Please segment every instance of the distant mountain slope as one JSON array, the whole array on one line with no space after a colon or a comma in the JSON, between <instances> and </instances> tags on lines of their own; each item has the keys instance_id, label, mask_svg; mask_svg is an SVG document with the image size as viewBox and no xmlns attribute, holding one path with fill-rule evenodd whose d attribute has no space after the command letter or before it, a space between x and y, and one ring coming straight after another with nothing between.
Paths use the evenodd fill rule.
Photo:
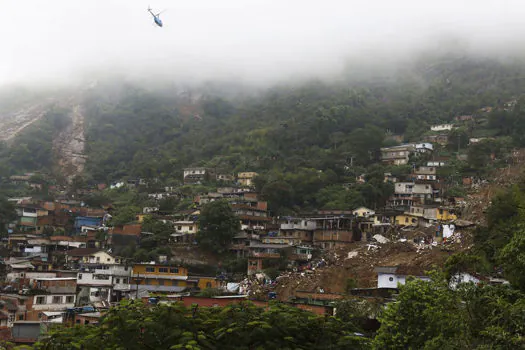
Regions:
<instances>
[{"instance_id":1,"label":"distant mountain slope","mask_svg":"<svg viewBox=\"0 0 525 350\"><path fill-rule=\"evenodd\" d=\"M75 102L60 101L68 111L77 105L82 110L84 139L82 157L85 161L84 174L88 179L105 182L127 176L158 177L168 180L181 179L181 168L192 165L216 166L227 171L245 170L292 172L302 169L332 170L339 176L343 175L342 167L350 156L357 165L367 166L376 160L386 132L404 134L407 139L417 138L429 123L451 121L456 115L471 113L484 106L495 105L520 94L525 87L525 64L452 56L444 58L420 60L389 75L369 81L348 79L343 76L336 82L313 81L272 87L262 92L237 94L242 88L209 84L188 89L157 85L153 88L113 81L99 82L77 90ZM8 159L13 171L35 167L52 167L60 161L54 153L34 159L35 152L19 147L65 136L59 132L70 125L65 120L60 130L55 127L24 131L18 135L13 147L3 151L3 160ZM28 140L28 135L35 132L41 136ZM51 118L42 123L52 125L55 121ZM73 143L65 142L65 149L71 148ZM69 119L70 112L62 112Z\"/></svg>"}]
</instances>

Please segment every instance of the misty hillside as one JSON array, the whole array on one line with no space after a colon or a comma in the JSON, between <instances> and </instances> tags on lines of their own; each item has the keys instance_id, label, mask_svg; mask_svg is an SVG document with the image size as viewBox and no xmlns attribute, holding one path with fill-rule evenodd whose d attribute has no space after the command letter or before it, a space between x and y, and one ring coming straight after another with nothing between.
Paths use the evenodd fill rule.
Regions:
<instances>
[{"instance_id":1,"label":"misty hillside","mask_svg":"<svg viewBox=\"0 0 525 350\"><path fill-rule=\"evenodd\" d=\"M403 134L405 141L416 140L434 123L450 121L457 115L474 113L482 107L499 105L504 101L520 95L525 87L525 65L461 57L439 60L421 60L381 79L351 81L343 76L337 82L313 81L277 86L253 94L239 86L223 86L219 84L181 89L170 85L150 87L106 80L78 89L67 99L62 97L50 105L42 118L23 130L1 148L1 171L4 176L24 171L43 170L60 174L63 169L57 164L64 147L56 144L60 133L72 128L74 108L83 118L74 125L83 137L78 151L86 161L77 171L90 181L114 181L124 177L136 176L150 178L157 177L171 184L180 180L182 169L188 166L215 166L227 172L250 170L262 172L294 173L301 169L329 170L341 180L345 175L343 166L353 156L353 165L365 167L376 162L380 146L390 143L384 136L391 134ZM18 101L12 105L5 104L3 110L30 106L42 101L25 99L26 91L18 90L0 97L0 101Z\"/></svg>"}]
</instances>

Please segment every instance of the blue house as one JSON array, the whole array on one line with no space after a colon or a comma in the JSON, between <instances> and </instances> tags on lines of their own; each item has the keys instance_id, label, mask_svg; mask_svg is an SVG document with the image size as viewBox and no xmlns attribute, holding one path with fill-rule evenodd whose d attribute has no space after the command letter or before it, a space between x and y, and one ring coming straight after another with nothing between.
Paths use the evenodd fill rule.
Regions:
<instances>
[{"instance_id":1,"label":"blue house","mask_svg":"<svg viewBox=\"0 0 525 350\"><path fill-rule=\"evenodd\" d=\"M81 232L82 225L83 226L101 226L102 224L103 218L101 217L95 217L79 216L75 218L74 229L77 234Z\"/></svg>"}]
</instances>

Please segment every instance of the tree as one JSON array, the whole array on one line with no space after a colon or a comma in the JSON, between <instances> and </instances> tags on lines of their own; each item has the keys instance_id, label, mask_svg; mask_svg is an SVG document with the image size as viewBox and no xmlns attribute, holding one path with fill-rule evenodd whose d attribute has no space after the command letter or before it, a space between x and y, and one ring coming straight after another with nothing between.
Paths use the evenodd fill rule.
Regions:
<instances>
[{"instance_id":1,"label":"tree","mask_svg":"<svg viewBox=\"0 0 525 350\"><path fill-rule=\"evenodd\" d=\"M499 261L501 262L505 275L515 287L520 289L521 291L525 292L525 273L524 275L525 267L525 229L520 225L520 229L516 231L509 243L505 245L499 253Z\"/></svg>"},{"instance_id":2,"label":"tree","mask_svg":"<svg viewBox=\"0 0 525 350\"><path fill-rule=\"evenodd\" d=\"M112 218L111 223L114 225L121 225L129 223L136 220L136 215L140 212L140 208L139 207L131 206L126 206L119 209L118 210L115 216Z\"/></svg>"},{"instance_id":3,"label":"tree","mask_svg":"<svg viewBox=\"0 0 525 350\"><path fill-rule=\"evenodd\" d=\"M198 221L199 229L196 238L199 245L208 250L213 251L219 254L224 253L235 235L239 233L240 229L240 220L233 212L231 207L227 201L219 200L206 204L201 211Z\"/></svg>"},{"instance_id":4,"label":"tree","mask_svg":"<svg viewBox=\"0 0 525 350\"><path fill-rule=\"evenodd\" d=\"M467 332L465 323L464 314L461 310L461 305L459 295L450 289L444 276L433 274L431 282L413 279L400 287L400 292L395 303L390 303L379 319L381 326L374 341L374 347L378 349L437 349L441 347L448 348L470 348L469 339L465 336Z\"/></svg>"},{"instance_id":5,"label":"tree","mask_svg":"<svg viewBox=\"0 0 525 350\"><path fill-rule=\"evenodd\" d=\"M466 148L468 144L469 140L469 136L467 130L463 127L459 127L461 128L453 129L449 134L448 139L448 143L447 147L452 151L456 152Z\"/></svg>"},{"instance_id":6,"label":"tree","mask_svg":"<svg viewBox=\"0 0 525 350\"><path fill-rule=\"evenodd\" d=\"M261 194L262 199L268 201L269 208L270 212L274 215L282 215L286 213L292 207L293 201L293 189L291 185L287 182L282 180L277 180L270 182L266 183L262 189Z\"/></svg>"},{"instance_id":7,"label":"tree","mask_svg":"<svg viewBox=\"0 0 525 350\"><path fill-rule=\"evenodd\" d=\"M6 197L2 196L0 196L0 233L4 233L6 232L7 224L8 224L15 220L17 217L15 209L11 202L8 201Z\"/></svg>"},{"instance_id":8,"label":"tree","mask_svg":"<svg viewBox=\"0 0 525 350\"><path fill-rule=\"evenodd\" d=\"M352 334L358 329L333 317L322 317L297 308L278 303L271 303L268 308L258 307L249 302L237 303L226 307L200 308L194 306L187 308L181 303L169 304L150 307L140 302L125 301L113 308L101 319L99 326L56 327L42 340L34 345L36 349L133 349L222 349L227 350L246 349L311 349L315 350L328 349L340 350L347 349L369 349L369 340Z\"/></svg>"},{"instance_id":9,"label":"tree","mask_svg":"<svg viewBox=\"0 0 525 350\"><path fill-rule=\"evenodd\" d=\"M168 197L161 199L159 202L159 210L162 212L173 212L179 203L179 202L178 198L174 197Z\"/></svg>"}]
</instances>

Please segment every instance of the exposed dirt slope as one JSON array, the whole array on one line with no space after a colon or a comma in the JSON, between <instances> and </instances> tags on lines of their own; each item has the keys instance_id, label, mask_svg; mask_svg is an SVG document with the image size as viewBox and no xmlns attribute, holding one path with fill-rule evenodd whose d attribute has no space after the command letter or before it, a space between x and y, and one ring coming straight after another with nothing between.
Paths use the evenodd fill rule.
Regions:
<instances>
[{"instance_id":1,"label":"exposed dirt slope","mask_svg":"<svg viewBox=\"0 0 525 350\"><path fill-rule=\"evenodd\" d=\"M84 152L85 143L84 128L84 116L80 105L73 106L69 115L71 119L71 122L67 128L60 133L54 141L53 149L56 160L55 167L57 172L61 174L69 183L77 175L82 174L85 165L86 159Z\"/></svg>"},{"instance_id":2,"label":"exposed dirt slope","mask_svg":"<svg viewBox=\"0 0 525 350\"><path fill-rule=\"evenodd\" d=\"M54 100L50 99L42 103L37 105L26 107L11 113L0 115L0 141L10 142L13 138L25 129L42 118L47 111L50 105Z\"/></svg>"},{"instance_id":3,"label":"exposed dirt slope","mask_svg":"<svg viewBox=\"0 0 525 350\"><path fill-rule=\"evenodd\" d=\"M364 242L357 242L328 255L325 259L327 266L318 268L312 271L288 273L279 278L276 291L280 299L285 300L297 290L312 291L322 289L326 292L339 293L345 292L346 285L349 278L355 279L359 288L377 287L377 274L374 269L377 266L388 266L405 265L426 270L431 269L434 265L441 266L450 255L457 251L464 249L464 244L456 243L446 247L426 247L421 249L412 243L399 241L382 244L375 244L379 248L371 248Z\"/></svg>"}]
</instances>

